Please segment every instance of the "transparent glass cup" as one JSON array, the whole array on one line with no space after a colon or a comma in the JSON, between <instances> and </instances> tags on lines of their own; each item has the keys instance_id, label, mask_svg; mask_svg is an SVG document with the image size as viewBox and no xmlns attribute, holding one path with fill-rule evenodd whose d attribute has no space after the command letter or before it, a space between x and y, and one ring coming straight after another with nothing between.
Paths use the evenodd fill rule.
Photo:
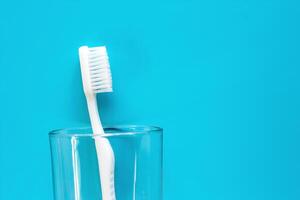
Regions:
<instances>
[{"instance_id":1,"label":"transparent glass cup","mask_svg":"<svg viewBox=\"0 0 300 200\"><path fill-rule=\"evenodd\" d=\"M53 131L49 133L51 151L54 198L56 200L102 200L99 170L95 144L95 140L103 138L108 139L112 147L115 158L115 184L116 200L162 200L162 145L163 137L161 128L149 126L118 126L105 128L105 135L93 135L91 128L85 128L63 129Z\"/></svg>"}]
</instances>

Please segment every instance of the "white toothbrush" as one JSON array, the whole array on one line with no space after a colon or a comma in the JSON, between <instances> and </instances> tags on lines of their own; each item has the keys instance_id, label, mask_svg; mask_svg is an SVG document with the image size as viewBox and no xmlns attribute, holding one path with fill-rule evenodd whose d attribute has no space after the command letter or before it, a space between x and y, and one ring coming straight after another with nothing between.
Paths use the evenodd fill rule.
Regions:
<instances>
[{"instance_id":1,"label":"white toothbrush","mask_svg":"<svg viewBox=\"0 0 300 200\"><path fill-rule=\"evenodd\" d=\"M96 95L98 93L108 92L112 92L112 80L110 68L107 53L105 46L96 47L90 48L86 46L79 47L79 53L82 77L84 91L87 101L88 109L93 132L95 140L96 150L98 161L99 170L102 196L102 200L115 200L114 173L114 167L115 163L113 150L108 140L104 137L98 137L95 135L105 134L101 123L98 111Z\"/></svg>"}]
</instances>

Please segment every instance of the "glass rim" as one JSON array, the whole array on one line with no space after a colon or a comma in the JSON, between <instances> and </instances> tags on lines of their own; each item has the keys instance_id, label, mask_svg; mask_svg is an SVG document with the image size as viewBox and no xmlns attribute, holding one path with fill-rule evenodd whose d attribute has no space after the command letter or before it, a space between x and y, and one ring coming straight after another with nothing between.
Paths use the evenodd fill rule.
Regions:
<instances>
[{"instance_id":1,"label":"glass rim","mask_svg":"<svg viewBox=\"0 0 300 200\"><path fill-rule=\"evenodd\" d=\"M113 125L111 126L105 126L103 127L105 132L105 134L94 134L92 133L92 129L90 126L82 127L66 128L56 129L49 132L49 137L80 137L84 138L93 137L111 137L124 136L145 135L151 135L157 133L162 135L163 129L157 126L145 125Z\"/></svg>"}]
</instances>

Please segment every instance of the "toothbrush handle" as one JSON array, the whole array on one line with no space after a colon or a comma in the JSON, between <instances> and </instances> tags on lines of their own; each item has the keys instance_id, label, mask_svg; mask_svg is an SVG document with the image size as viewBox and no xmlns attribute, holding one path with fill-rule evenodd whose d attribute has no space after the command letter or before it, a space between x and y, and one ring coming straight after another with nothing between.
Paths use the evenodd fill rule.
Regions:
<instances>
[{"instance_id":1,"label":"toothbrush handle","mask_svg":"<svg viewBox=\"0 0 300 200\"><path fill-rule=\"evenodd\" d=\"M108 139L104 137L100 136L95 136L95 143L98 162L99 171L101 186L102 200L116 200L115 194L114 179L114 172L115 162L114 153ZM96 98L96 94L87 95L87 101L90 118L93 132L94 135L105 134L100 120Z\"/></svg>"},{"instance_id":2,"label":"toothbrush handle","mask_svg":"<svg viewBox=\"0 0 300 200\"><path fill-rule=\"evenodd\" d=\"M115 195L114 176L114 171L115 163L114 154L108 139L101 137L95 137L95 142L98 160L98 164L100 171L101 190L102 192L102 200L114 200L116 199Z\"/></svg>"},{"instance_id":3,"label":"toothbrush handle","mask_svg":"<svg viewBox=\"0 0 300 200\"><path fill-rule=\"evenodd\" d=\"M103 128L100 120L97 103L96 95L94 94L89 94L91 95L86 95L88 108L89 114L90 119L93 132L93 134L104 134Z\"/></svg>"}]
</instances>

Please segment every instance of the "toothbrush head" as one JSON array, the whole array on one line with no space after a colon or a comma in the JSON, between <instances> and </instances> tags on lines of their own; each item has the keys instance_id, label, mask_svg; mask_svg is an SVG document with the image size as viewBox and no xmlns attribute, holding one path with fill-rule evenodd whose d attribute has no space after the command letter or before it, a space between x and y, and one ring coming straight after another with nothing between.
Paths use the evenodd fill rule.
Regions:
<instances>
[{"instance_id":1,"label":"toothbrush head","mask_svg":"<svg viewBox=\"0 0 300 200\"><path fill-rule=\"evenodd\" d=\"M83 86L85 94L92 94L108 92L112 92L112 78L111 73L106 47L102 46L90 48L87 46L83 46L79 48L79 53L80 61Z\"/></svg>"}]
</instances>

